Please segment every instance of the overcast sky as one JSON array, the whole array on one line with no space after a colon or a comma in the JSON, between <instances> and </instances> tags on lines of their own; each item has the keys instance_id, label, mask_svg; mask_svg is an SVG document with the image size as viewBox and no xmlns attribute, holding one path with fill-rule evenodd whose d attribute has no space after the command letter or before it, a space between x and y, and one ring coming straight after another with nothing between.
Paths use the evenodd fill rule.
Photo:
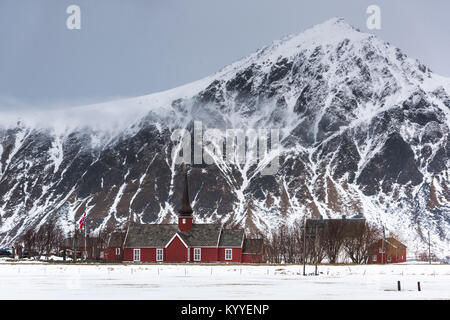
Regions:
<instances>
[{"instance_id":1,"label":"overcast sky","mask_svg":"<svg viewBox=\"0 0 450 320\"><path fill-rule=\"evenodd\" d=\"M288 34L297 33L333 17L343 17L346 21L365 32L371 32L404 50L407 55L420 60L441 75L450 76L450 18L450 0L423 1L401 0L392 1L340 0L316 0L312 1L286 0L224 0L220 1L208 0L126 0L0 0L0 109L5 110L25 106L37 108L84 104L147 94L168 89L200 79L217 71L221 68ZM382 30L368 30L366 26L366 7L375 3L381 8ZM81 30L69 30L66 26L66 7L76 3L81 9Z\"/></svg>"}]
</instances>

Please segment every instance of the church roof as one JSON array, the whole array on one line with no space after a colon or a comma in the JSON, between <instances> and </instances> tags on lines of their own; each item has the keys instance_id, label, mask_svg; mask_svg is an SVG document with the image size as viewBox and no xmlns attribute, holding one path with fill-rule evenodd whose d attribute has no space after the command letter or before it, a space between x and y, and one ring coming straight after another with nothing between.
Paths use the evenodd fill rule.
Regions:
<instances>
[{"instance_id":1,"label":"church roof","mask_svg":"<svg viewBox=\"0 0 450 320\"><path fill-rule=\"evenodd\" d=\"M244 230L242 229L235 230L231 229L223 229L222 234L220 238L219 247L241 247L242 245L242 241L244 233Z\"/></svg>"},{"instance_id":2,"label":"church roof","mask_svg":"<svg viewBox=\"0 0 450 320\"><path fill-rule=\"evenodd\" d=\"M190 247L214 247L218 244L221 227L219 224L193 224L189 230L184 232L178 231L178 224L142 224L132 223L129 228L125 243L125 247L131 248L158 247L165 247L175 234L178 234L183 241Z\"/></svg>"},{"instance_id":3,"label":"church roof","mask_svg":"<svg viewBox=\"0 0 450 320\"><path fill-rule=\"evenodd\" d=\"M187 171L185 171L185 176L184 191L182 197L181 207L178 211L179 215L182 216L192 216L193 211L190 204L189 192L189 188L187 175Z\"/></svg>"},{"instance_id":4,"label":"church roof","mask_svg":"<svg viewBox=\"0 0 450 320\"><path fill-rule=\"evenodd\" d=\"M396 239L392 237L388 237L387 239L386 237L386 242L387 242L394 246L394 247L401 248L406 248L408 247Z\"/></svg>"},{"instance_id":5,"label":"church roof","mask_svg":"<svg viewBox=\"0 0 450 320\"><path fill-rule=\"evenodd\" d=\"M204 246L213 247L217 246L219 239L220 232L221 226L218 224L193 224L191 228L187 231L183 232L178 232L178 233L188 246L192 247L199 246Z\"/></svg>"},{"instance_id":6,"label":"church roof","mask_svg":"<svg viewBox=\"0 0 450 320\"><path fill-rule=\"evenodd\" d=\"M144 224L132 223L129 227L126 237L124 247L138 248L145 247L164 247L167 243L173 236L178 230L177 224Z\"/></svg>"}]
</instances>

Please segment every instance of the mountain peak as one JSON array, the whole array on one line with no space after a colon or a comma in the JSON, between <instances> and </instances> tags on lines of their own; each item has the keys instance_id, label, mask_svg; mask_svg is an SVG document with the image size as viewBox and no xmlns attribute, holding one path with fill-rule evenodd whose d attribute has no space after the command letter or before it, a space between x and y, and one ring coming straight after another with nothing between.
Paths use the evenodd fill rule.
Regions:
<instances>
[{"instance_id":1,"label":"mountain peak","mask_svg":"<svg viewBox=\"0 0 450 320\"><path fill-rule=\"evenodd\" d=\"M344 28L356 30L353 26L348 23L347 23L345 19L341 17L333 17L321 23L317 24L311 28L309 29L316 28Z\"/></svg>"},{"instance_id":2,"label":"mountain peak","mask_svg":"<svg viewBox=\"0 0 450 320\"><path fill-rule=\"evenodd\" d=\"M309 42L325 44L331 44L342 41L344 39L352 39L359 40L366 38L370 36L370 34L364 33L359 30L348 23L347 23L345 19L340 17L335 17L313 26L305 30L300 33L286 37L286 40L289 40L301 43L308 41Z\"/></svg>"},{"instance_id":3,"label":"mountain peak","mask_svg":"<svg viewBox=\"0 0 450 320\"><path fill-rule=\"evenodd\" d=\"M277 40L266 46L258 50L253 54L222 69L216 76L225 77L227 73L234 74L235 71L245 68L252 64L268 60L274 63L281 57L289 58L298 54L299 52L304 50L312 52L319 46L329 47L327 46L338 47L343 41L360 42L374 36L373 35L362 32L345 21L345 19L340 17L334 17L301 32L289 35Z\"/></svg>"}]
</instances>

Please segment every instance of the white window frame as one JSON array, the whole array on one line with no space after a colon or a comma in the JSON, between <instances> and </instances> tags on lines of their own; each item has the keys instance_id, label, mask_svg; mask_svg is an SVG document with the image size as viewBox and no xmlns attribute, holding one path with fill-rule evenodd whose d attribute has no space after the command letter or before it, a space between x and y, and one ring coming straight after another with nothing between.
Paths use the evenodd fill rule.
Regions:
<instances>
[{"instance_id":1,"label":"white window frame","mask_svg":"<svg viewBox=\"0 0 450 320\"><path fill-rule=\"evenodd\" d=\"M201 261L201 248L194 248L194 261Z\"/></svg>"},{"instance_id":2,"label":"white window frame","mask_svg":"<svg viewBox=\"0 0 450 320\"><path fill-rule=\"evenodd\" d=\"M225 260L232 260L232 248L228 249L225 249Z\"/></svg>"},{"instance_id":3,"label":"white window frame","mask_svg":"<svg viewBox=\"0 0 450 320\"><path fill-rule=\"evenodd\" d=\"M120 248L116 248L116 255L120 255Z\"/></svg>"},{"instance_id":4,"label":"white window frame","mask_svg":"<svg viewBox=\"0 0 450 320\"><path fill-rule=\"evenodd\" d=\"M376 262L377 260L377 255L373 255L372 258L372 262Z\"/></svg>"},{"instance_id":5,"label":"white window frame","mask_svg":"<svg viewBox=\"0 0 450 320\"><path fill-rule=\"evenodd\" d=\"M157 248L156 251L156 261L163 261L163 256L164 252L162 248Z\"/></svg>"},{"instance_id":6,"label":"white window frame","mask_svg":"<svg viewBox=\"0 0 450 320\"><path fill-rule=\"evenodd\" d=\"M141 261L141 250L139 249L134 249L133 252L133 261ZM138 259L135 258L138 256Z\"/></svg>"}]
</instances>

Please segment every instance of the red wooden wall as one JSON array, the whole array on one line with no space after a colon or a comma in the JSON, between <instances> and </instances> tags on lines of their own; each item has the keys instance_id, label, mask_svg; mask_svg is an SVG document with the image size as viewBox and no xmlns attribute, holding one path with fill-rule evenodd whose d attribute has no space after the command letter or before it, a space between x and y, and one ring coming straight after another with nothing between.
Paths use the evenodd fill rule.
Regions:
<instances>
[{"instance_id":1,"label":"red wooden wall","mask_svg":"<svg viewBox=\"0 0 450 320\"><path fill-rule=\"evenodd\" d=\"M156 249L154 248L140 248L141 252L140 255L140 261L143 262L156 262ZM124 255L123 260L126 261L130 261L132 262L134 258L134 248L125 248L124 251ZM135 248L138 249L140 249L139 248Z\"/></svg>"},{"instance_id":2,"label":"red wooden wall","mask_svg":"<svg viewBox=\"0 0 450 320\"><path fill-rule=\"evenodd\" d=\"M242 258L242 249L240 248L219 248L219 260L217 261L224 262L241 262ZM232 260L226 260L225 257L225 249L232 249Z\"/></svg>"},{"instance_id":3,"label":"red wooden wall","mask_svg":"<svg viewBox=\"0 0 450 320\"><path fill-rule=\"evenodd\" d=\"M180 239L179 237L175 237L170 243L164 251L164 261L167 262L185 262L187 261L188 249Z\"/></svg>"}]
</instances>

